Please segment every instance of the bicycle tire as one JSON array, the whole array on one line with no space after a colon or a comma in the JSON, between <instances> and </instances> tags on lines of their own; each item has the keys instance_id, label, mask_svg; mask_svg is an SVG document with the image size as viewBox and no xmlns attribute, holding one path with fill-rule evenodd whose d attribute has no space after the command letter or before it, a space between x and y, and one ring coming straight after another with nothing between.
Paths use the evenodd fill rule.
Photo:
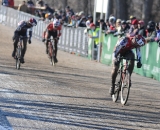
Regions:
<instances>
[{"instance_id":1,"label":"bicycle tire","mask_svg":"<svg viewBox=\"0 0 160 130\"><path fill-rule=\"evenodd\" d=\"M113 102L117 102L118 98L119 98L119 94L121 86L121 72L120 69L117 73L115 85L114 94L113 93L112 98Z\"/></svg>"},{"instance_id":2,"label":"bicycle tire","mask_svg":"<svg viewBox=\"0 0 160 130\"><path fill-rule=\"evenodd\" d=\"M55 66L55 49L53 43L52 46L52 66ZM54 44L55 44L55 43L54 42Z\"/></svg>"},{"instance_id":3,"label":"bicycle tire","mask_svg":"<svg viewBox=\"0 0 160 130\"><path fill-rule=\"evenodd\" d=\"M16 69L18 69L19 71L21 64L20 60L21 54L21 48L17 48L16 57Z\"/></svg>"},{"instance_id":4,"label":"bicycle tire","mask_svg":"<svg viewBox=\"0 0 160 130\"><path fill-rule=\"evenodd\" d=\"M127 69L124 74L123 72L122 75L122 79L121 92L121 104L124 105L127 103L129 97L130 89L130 74Z\"/></svg>"}]
</instances>

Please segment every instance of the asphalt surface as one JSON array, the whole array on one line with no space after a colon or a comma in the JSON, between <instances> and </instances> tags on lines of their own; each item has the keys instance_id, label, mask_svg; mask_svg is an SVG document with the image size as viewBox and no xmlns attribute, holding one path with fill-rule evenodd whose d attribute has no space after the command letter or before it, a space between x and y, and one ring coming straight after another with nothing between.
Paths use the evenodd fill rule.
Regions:
<instances>
[{"instance_id":1,"label":"asphalt surface","mask_svg":"<svg viewBox=\"0 0 160 130\"><path fill-rule=\"evenodd\" d=\"M110 85L110 79L111 67L92 61L90 61L86 58L81 57L64 52L58 50L58 64L54 67L51 66L46 54L45 53L45 47L43 43L37 40L33 39L31 45L28 44L27 52L25 58L25 64L22 65L20 70L15 70L15 61L11 56L13 45L12 41L13 29L12 29L0 24L0 130L56 130L91 130L95 129L100 130L145 130L160 130L160 82L134 74L132 76L132 85L129 99L126 106L122 106L120 102L114 103L112 102L108 92Z\"/></svg>"}]
</instances>

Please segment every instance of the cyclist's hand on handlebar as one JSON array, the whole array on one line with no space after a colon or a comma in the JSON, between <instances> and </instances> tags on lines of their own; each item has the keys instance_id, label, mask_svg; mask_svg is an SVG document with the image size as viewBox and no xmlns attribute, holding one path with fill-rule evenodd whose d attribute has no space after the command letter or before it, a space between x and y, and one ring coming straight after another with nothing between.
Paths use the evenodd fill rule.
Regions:
<instances>
[{"instance_id":1,"label":"cyclist's hand on handlebar","mask_svg":"<svg viewBox=\"0 0 160 130\"><path fill-rule=\"evenodd\" d=\"M29 38L28 43L31 44L31 40Z\"/></svg>"},{"instance_id":2,"label":"cyclist's hand on handlebar","mask_svg":"<svg viewBox=\"0 0 160 130\"><path fill-rule=\"evenodd\" d=\"M142 63L140 62L141 61L137 62L137 68L141 68L142 67Z\"/></svg>"},{"instance_id":3,"label":"cyclist's hand on handlebar","mask_svg":"<svg viewBox=\"0 0 160 130\"><path fill-rule=\"evenodd\" d=\"M42 39L42 42L45 42L45 39Z\"/></svg>"}]
</instances>

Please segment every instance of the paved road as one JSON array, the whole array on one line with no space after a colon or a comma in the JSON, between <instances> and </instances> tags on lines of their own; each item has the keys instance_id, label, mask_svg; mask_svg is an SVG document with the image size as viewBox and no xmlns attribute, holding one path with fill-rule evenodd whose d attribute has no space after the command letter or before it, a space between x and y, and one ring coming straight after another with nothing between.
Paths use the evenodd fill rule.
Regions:
<instances>
[{"instance_id":1,"label":"paved road","mask_svg":"<svg viewBox=\"0 0 160 130\"><path fill-rule=\"evenodd\" d=\"M0 24L0 130L6 129L9 130L55 130L55 129L59 130L63 129L68 130L90 130L94 129L113 130L119 129L136 130L160 130L160 82L134 74L132 77L132 86L129 100L126 106L123 106L119 103L113 103L110 98L108 92L110 85L110 75L111 67L94 62L81 57L69 54L65 52L59 51L58 56L59 63L53 68L49 63L49 61L45 53L45 46L41 42L34 39L32 44L27 46L28 48L25 59L26 63L22 66L21 70L15 70L15 61L11 58L12 46L11 37L12 39L13 30Z\"/></svg>"}]
</instances>

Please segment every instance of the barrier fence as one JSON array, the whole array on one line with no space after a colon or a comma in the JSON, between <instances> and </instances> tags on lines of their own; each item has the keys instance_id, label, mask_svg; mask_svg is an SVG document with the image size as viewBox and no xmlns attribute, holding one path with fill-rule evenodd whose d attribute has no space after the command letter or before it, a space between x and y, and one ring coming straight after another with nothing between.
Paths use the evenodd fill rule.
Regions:
<instances>
[{"instance_id":1,"label":"barrier fence","mask_svg":"<svg viewBox=\"0 0 160 130\"><path fill-rule=\"evenodd\" d=\"M160 81L160 46L159 48L156 42L151 42L145 45L146 46L141 47L142 63L142 68L137 68L136 61L135 63L134 72L143 76L155 79L159 81ZM104 35L103 33L103 36L102 49L100 62L107 65L111 65L112 62L112 58L113 50L118 38L110 34L111 35ZM93 39L89 39L89 48L88 58L91 59L92 57L92 53L91 53L93 49ZM136 53L135 54L136 56Z\"/></svg>"},{"instance_id":2,"label":"barrier fence","mask_svg":"<svg viewBox=\"0 0 160 130\"><path fill-rule=\"evenodd\" d=\"M87 37L84 33L84 28L75 28L77 29L70 27L63 27L62 30L62 35L60 38L58 46L60 50L66 51L68 52L72 52L79 55L86 57L88 56L88 41ZM34 16L17 10L3 6L0 6L0 23L2 23L10 27L15 28L17 27L18 23L19 22L23 20L28 20L32 17L34 17L38 22L37 26L33 28L33 37L37 38L37 39L41 40L42 38L43 31L44 31L48 23L43 21L39 20L39 18Z\"/></svg>"}]
</instances>

